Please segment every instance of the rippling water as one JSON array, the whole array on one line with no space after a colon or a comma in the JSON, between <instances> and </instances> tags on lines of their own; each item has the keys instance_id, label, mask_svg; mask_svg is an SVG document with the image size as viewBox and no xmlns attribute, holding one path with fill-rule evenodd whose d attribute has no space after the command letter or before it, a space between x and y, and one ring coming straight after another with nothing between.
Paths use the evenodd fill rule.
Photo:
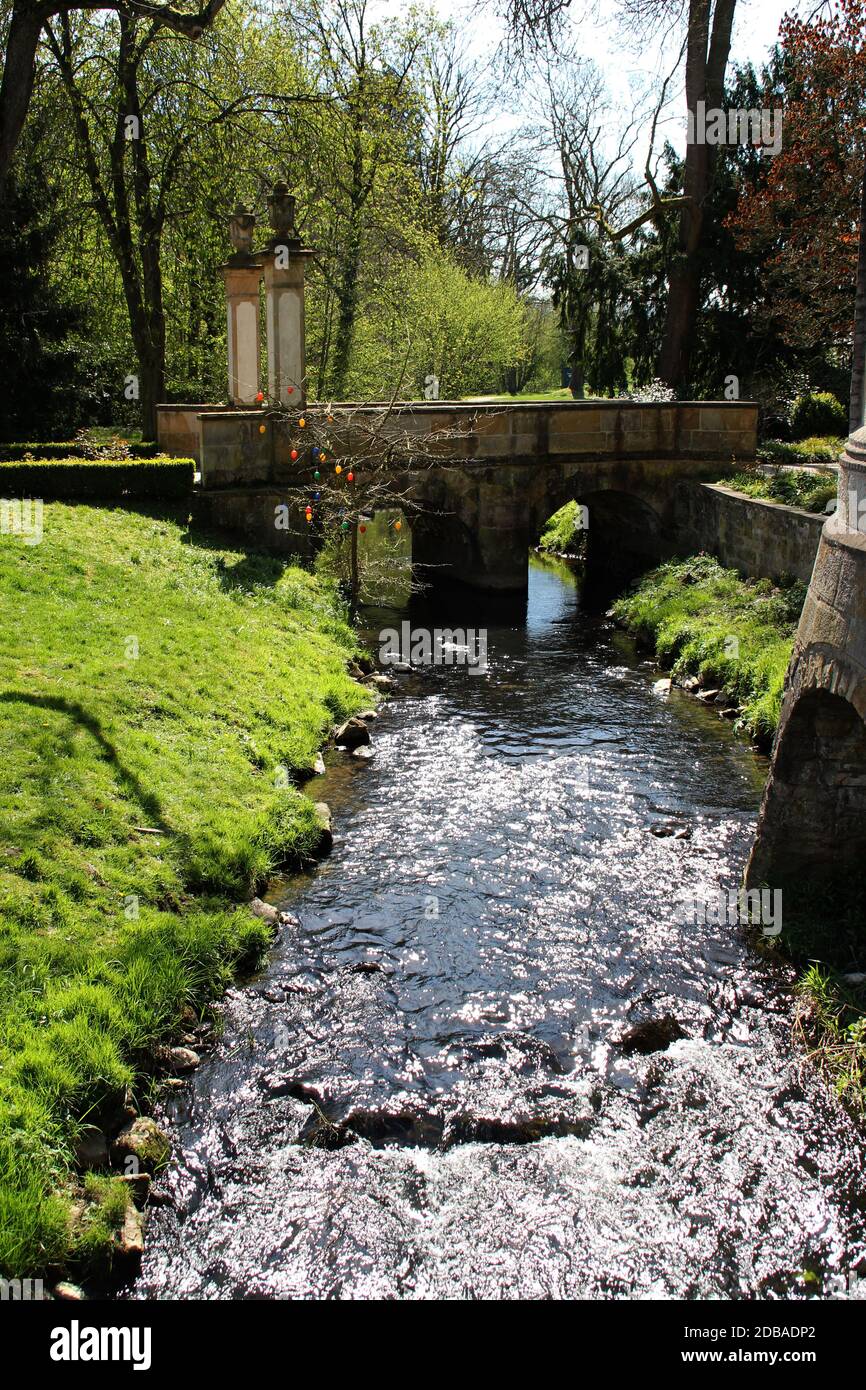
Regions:
<instances>
[{"instance_id":1,"label":"rippling water","mask_svg":"<svg viewBox=\"0 0 866 1390\"><path fill-rule=\"evenodd\" d=\"M177 1147L165 1205L152 1211L144 1268L132 1296L180 1298L389 1297L793 1297L803 1292L802 1270L848 1271L864 1257L863 1152L854 1128L791 1046L790 978L752 956L735 928L708 924L692 906L736 885L753 830L765 766L708 710L676 692L666 700L653 691L653 673L609 625L581 611L577 589L557 572L533 565L528 608L489 622L489 675L453 668L412 675L376 724L371 762L338 753L313 790L335 813L335 852L313 875L284 882L270 896L293 913L263 977L228 996L224 1035L190 1084L162 1111ZM651 1055L626 1055L616 1043L627 1027L672 1014L685 1036ZM426 620L471 626L478 614L466 608Z\"/></svg>"}]
</instances>

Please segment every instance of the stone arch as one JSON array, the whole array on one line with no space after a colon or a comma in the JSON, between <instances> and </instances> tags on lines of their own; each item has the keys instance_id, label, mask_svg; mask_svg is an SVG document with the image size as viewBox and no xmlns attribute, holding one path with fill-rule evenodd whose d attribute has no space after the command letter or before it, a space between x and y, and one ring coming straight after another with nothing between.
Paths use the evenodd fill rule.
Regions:
<instances>
[{"instance_id":1,"label":"stone arch","mask_svg":"<svg viewBox=\"0 0 866 1390\"><path fill-rule=\"evenodd\" d=\"M546 497L543 505L536 512L540 532L549 516L572 499L588 508L587 555L587 571L590 578L619 586L658 563L664 554L664 520L658 509L637 493L612 486L600 486L595 482L582 483L578 476Z\"/></svg>"},{"instance_id":2,"label":"stone arch","mask_svg":"<svg viewBox=\"0 0 866 1390\"><path fill-rule=\"evenodd\" d=\"M850 873L853 881L859 884L866 848L866 722L850 700L822 685L794 688L777 742L758 835L748 870L749 883L763 882L774 888L826 878L840 880Z\"/></svg>"}]
</instances>

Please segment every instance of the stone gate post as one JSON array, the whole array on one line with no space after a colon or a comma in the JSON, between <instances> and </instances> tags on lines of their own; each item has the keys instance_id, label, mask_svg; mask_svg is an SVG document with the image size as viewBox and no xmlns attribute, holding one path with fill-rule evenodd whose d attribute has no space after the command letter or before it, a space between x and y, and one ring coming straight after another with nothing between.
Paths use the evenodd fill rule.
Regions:
<instances>
[{"instance_id":1,"label":"stone gate post","mask_svg":"<svg viewBox=\"0 0 866 1390\"><path fill-rule=\"evenodd\" d=\"M252 240L256 217L239 204L229 218L229 234L234 253L222 268L225 284L227 315L228 397L232 405L254 405L259 389L260 353L260 320L259 287L262 276L261 260L252 253Z\"/></svg>"},{"instance_id":2,"label":"stone gate post","mask_svg":"<svg viewBox=\"0 0 866 1390\"><path fill-rule=\"evenodd\" d=\"M268 359L268 393L271 403L285 408L302 407L306 404L305 314L305 264L312 251L303 247L294 227L295 200L285 183L277 183L268 201L273 237L262 254L264 266Z\"/></svg>"}]
</instances>

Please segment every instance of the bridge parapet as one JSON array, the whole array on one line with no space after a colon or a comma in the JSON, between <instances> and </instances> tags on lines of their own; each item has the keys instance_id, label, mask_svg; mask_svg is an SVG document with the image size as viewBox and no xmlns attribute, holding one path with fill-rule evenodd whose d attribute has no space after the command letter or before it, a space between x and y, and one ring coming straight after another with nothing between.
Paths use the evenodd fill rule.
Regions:
<instances>
[{"instance_id":1,"label":"bridge parapet","mask_svg":"<svg viewBox=\"0 0 866 1390\"><path fill-rule=\"evenodd\" d=\"M414 438L427 456L464 464L555 462L560 460L691 459L726 462L754 459L757 433L757 405L749 402L700 402L648 403L614 400L577 402L476 403L466 402L402 403L392 407L374 403L343 403L330 407L311 405L305 413L311 424L319 426L325 413L334 418L328 427L336 454L351 456L353 424L364 434L368 449L371 428L381 422L382 435L391 441L404 439L407 464L411 462ZM290 450L298 443L297 415L283 412L160 405L159 437L162 450L190 455L191 413L195 410L198 446L194 453L202 467L203 488L250 485L279 481L290 464Z\"/></svg>"}]
</instances>

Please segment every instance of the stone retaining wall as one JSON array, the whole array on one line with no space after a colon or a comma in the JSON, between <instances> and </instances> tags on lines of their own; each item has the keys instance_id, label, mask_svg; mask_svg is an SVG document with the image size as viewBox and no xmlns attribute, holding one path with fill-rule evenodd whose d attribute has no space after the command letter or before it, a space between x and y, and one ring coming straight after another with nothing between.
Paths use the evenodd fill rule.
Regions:
<instances>
[{"instance_id":1,"label":"stone retaining wall","mask_svg":"<svg viewBox=\"0 0 866 1390\"><path fill-rule=\"evenodd\" d=\"M800 509L744 495L721 485L686 481L679 485L675 506L676 547L685 555L705 551L716 556L724 566L736 569L745 576L775 579L788 574L809 584L825 518Z\"/></svg>"}]
</instances>

